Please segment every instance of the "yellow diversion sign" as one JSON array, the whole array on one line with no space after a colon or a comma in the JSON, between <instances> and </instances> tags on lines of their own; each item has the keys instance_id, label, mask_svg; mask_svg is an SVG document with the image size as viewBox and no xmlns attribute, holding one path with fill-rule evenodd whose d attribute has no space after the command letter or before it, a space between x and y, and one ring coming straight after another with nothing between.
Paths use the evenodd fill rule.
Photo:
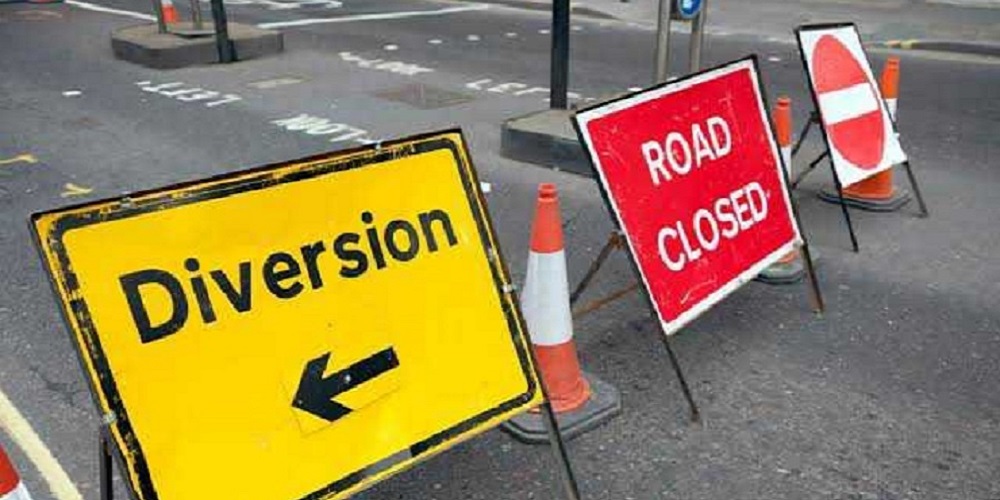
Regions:
<instances>
[{"instance_id":1,"label":"yellow diversion sign","mask_svg":"<svg viewBox=\"0 0 1000 500\"><path fill-rule=\"evenodd\" d=\"M101 410L106 414L137 497L143 500L240 499L341 499L543 401L522 323L461 133L443 132L360 150L321 156L35 215L36 235Z\"/></svg>"}]
</instances>

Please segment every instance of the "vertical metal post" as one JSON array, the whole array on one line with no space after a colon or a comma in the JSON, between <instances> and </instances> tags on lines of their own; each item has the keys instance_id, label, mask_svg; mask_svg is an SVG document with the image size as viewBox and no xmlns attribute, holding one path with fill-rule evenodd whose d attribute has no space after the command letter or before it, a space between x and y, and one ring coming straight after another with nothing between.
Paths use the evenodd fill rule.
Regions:
<instances>
[{"instance_id":1,"label":"vertical metal post","mask_svg":"<svg viewBox=\"0 0 1000 500\"><path fill-rule=\"evenodd\" d=\"M167 33L167 27L164 18L162 5L159 0L152 0L153 5L158 27L158 31L161 35Z\"/></svg>"},{"instance_id":2,"label":"vertical metal post","mask_svg":"<svg viewBox=\"0 0 1000 500\"><path fill-rule=\"evenodd\" d=\"M211 0L212 12L215 30L217 48L219 57L219 62L224 63L230 63L236 61L236 56L234 47L228 35L228 23L223 0Z\"/></svg>"},{"instance_id":3,"label":"vertical metal post","mask_svg":"<svg viewBox=\"0 0 1000 500\"><path fill-rule=\"evenodd\" d=\"M689 49L689 66L690 74L701 70L702 50L707 16L708 0L702 0L702 5L701 10L692 22L692 26Z\"/></svg>"},{"instance_id":4,"label":"vertical metal post","mask_svg":"<svg viewBox=\"0 0 1000 500\"><path fill-rule=\"evenodd\" d=\"M654 84L664 83L668 77L670 53L670 26L671 22L670 5L671 0L659 0L658 11L657 33L654 66Z\"/></svg>"},{"instance_id":5,"label":"vertical metal post","mask_svg":"<svg viewBox=\"0 0 1000 500\"><path fill-rule=\"evenodd\" d=\"M202 0L190 0L191 7L192 11L192 16L193 28L196 30L203 30L203 20L200 2Z\"/></svg>"},{"instance_id":6,"label":"vertical metal post","mask_svg":"<svg viewBox=\"0 0 1000 500\"><path fill-rule=\"evenodd\" d=\"M99 480L100 496L101 500L113 500L112 467L110 449L110 439L107 428L102 425L99 429Z\"/></svg>"},{"instance_id":7,"label":"vertical metal post","mask_svg":"<svg viewBox=\"0 0 1000 500\"><path fill-rule=\"evenodd\" d=\"M570 24L570 0L553 0L552 14L550 76L550 109L568 109L568 77L570 52L569 48Z\"/></svg>"}]
</instances>

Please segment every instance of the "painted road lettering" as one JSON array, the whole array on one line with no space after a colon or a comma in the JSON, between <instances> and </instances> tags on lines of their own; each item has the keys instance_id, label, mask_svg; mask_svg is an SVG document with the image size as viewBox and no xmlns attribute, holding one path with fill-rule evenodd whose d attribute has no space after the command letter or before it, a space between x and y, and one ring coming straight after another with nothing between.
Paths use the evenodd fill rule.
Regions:
<instances>
[{"instance_id":1,"label":"painted road lettering","mask_svg":"<svg viewBox=\"0 0 1000 500\"><path fill-rule=\"evenodd\" d=\"M368 131L348 124L335 122L328 119L302 113L295 116L271 121L271 123L289 131L301 132L312 136L333 136L328 141L332 143L351 141L363 144L368 144L376 142L370 135Z\"/></svg>"},{"instance_id":2,"label":"painted road lettering","mask_svg":"<svg viewBox=\"0 0 1000 500\"><path fill-rule=\"evenodd\" d=\"M203 104L207 107L215 107L243 100L243 98L236 94L225 94L215 91L192 87L185 87L185 82L171 82L159 84L153 84L153 82L148 80L135 82L143 91L157 94L175 99L182 102L210 101Z\"/></svg>"},{"instance_id":3,"label":"painted road lettering","mask_svg":"<svg viewBox=\"0 0 1000 500\"><path fill-rule=\"evenodd\" d=\"M196 304L203 324L218 322L217 305L211 299L210 286L227 299L228 304L235 313L247 313L253 309L253 297L260 297L260 283L275 299L293 299L307 290L318 290L331 282L330 273L334 272L344 279L359 279L370 270L380 270L416 259L420 253L431 254L459 244L450 217L444 210L433 209L417 214L412 222L402 219L390 220L380 231L372 212L362 212L360 219L365 226L361 232L345 232L329 239L303 244L298 251L277 251L258 261L254 270L254 260L245 260L231 267L235 272L223 268L209 270L206 277L198 258L190 257L183 262L186 273L154 268L144 269L121 275L118 280L139 336L143 344L163 339L182 330L189 319L190 304ZM152 318L147 304L153 296L168 298L170 306L167 315L160 311L157 318ZM260 278L254 294L254 273ZM329 264L330 258L336 258L339 264Z\"/></svg>"},{"instance_id":4,"label":"painted road lettering","mask_svg":"<svg viewBox=\"0 0 1000 500\"><path fill-rule=\"evenodd\" d=\"M335 421L351 413L351 409L333 400L337 396L361 385L399 366L399 362L395 350L390 347L379 352L327 377L323 376L330 361L331 353L324 354L308 362L303 370L293 403L294 407L312 414L329 422Z\"/></svg>"},{"instance_id":5,"label":"painted road lettering","mask_svg":"<svg viewBox=\"0 0 1000 500\"><path fill-rule=\"evenodd\" d=\"M408 76L412 76L420 74L434 72L433 69L424 67L416 64L399 61L389 61L382 59L368 59L355 55L350 52L340 52L339 55L343 61L355 64L359 67L369 69L373 69Z\"/></svg>"},{"instance_id":6,"label":"painted road lettering","mask_svg":"<svg viewBox=\"0 0 1000 500\"><path fill-rule=\"evenodd\" d=\"M465 84L466 89L497 94L511 95L520 97L525 96L546 96L550 93L550 89L546 87L533 86L522 82L497 82L491 78L476 80ZM577 100L592 101L596 99L581 96L579 93L571 91L567 93L568 98Z\"/></svg>"}]
</instances>

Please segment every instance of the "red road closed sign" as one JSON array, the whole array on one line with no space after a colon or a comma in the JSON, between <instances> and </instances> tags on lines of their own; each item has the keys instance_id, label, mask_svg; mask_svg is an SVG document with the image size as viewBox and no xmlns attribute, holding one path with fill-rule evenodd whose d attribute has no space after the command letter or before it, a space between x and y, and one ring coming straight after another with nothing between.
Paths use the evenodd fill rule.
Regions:
<instances>
[{"instance_id":1,"label":"red road closed sign","mask_svg":"<svg viewBox=\"0 0 1000 500\"><path fill-rule=\"evenodd\" d=\"M802 242L789 197L778 150L763 101L756 58L751 57L579 112L575 118L578 132L587 149L611 210L617 218L666 335L673 333Z\"/></svg>"},{"instance_id":2,"label":"red road closed sign","mask_svg":"<svg viewBox=\"0 0 1000 500\"><path fill-rule=\"evenodd\" d=\"M853 23L852 24L816 25L800 27L797 31L801 48L835 168L842 185L848 186L906 160L895 133L894 125L888 113L862 47L860 38Z\"/></svg>"}]
</instances>

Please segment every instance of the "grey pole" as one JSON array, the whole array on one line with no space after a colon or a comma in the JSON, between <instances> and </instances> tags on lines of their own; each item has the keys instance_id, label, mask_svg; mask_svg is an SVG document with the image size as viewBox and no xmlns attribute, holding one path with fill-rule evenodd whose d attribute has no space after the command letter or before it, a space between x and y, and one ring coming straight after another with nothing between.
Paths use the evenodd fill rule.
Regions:
<instances>
[{"instance_id":1,"label":"grey pole","mask_svg":"<svg viewBox=\"0 0 1000 500\"><path fill-rule=\"evenodd\" d=\"M217 49L220 63L230 63L236 61L236 55L234 46L228 34L228 23L224 4L222 0L211 0L211 4L215 31Z\"/></svg>"},{"instance_id":2,"label":"grey pole","mask_svg":"<svg viewBox=\"0 0 1000 500\"><path fill-rule=\"evenodd\" d=\"M571 11L570 0L553 0L552 7L551 48L550 63L550 109L568 109L568 80L570 49L570 21Z\"/></svg>"},{"instance_id":3,"label":"grey pole","mask_svg":"<svg viewBox=\"0 0 1000 500\"><path fill-rule=\"evenodd\" d=\"M193 29L199 31L203 29L203 18L201 9L200 0L190 0L192 12Z\"/></svg>"},{"instance_id":4,"label":"grey pole","mask_svg":"<svg viewBox=\"0 0 1000 500\"><path fill-rule=\"evenodd\" d=\"M167 33L167 27L164 19L162 7L160 0L152 0L153 5L158 27L158 31L161 35Z\"/></svg>"},{"instance_id":5,"label":"grey pole","mask_svg":"<svg viewBox=\"0 0 1000 500\"><path fill-rule=\"evenodd\" d=\"M689 66L691 74L701 69L702 53L702 49L707 18L708 0L703 0L703 2L701 10L692 23L689 57Z\"/></svg>"},{"instance_id":6,"label":"grey pole","mask_svg":"<svg viewBox=\"0 0 1000 500\"><path fill-rule=\"evenodd\" d=\"M674 0L659 0L655 63L654 84L665 82L668 76L670 49L670 26L671 22L670 9L670 2Z\"/></svg>"}]
</instances>

